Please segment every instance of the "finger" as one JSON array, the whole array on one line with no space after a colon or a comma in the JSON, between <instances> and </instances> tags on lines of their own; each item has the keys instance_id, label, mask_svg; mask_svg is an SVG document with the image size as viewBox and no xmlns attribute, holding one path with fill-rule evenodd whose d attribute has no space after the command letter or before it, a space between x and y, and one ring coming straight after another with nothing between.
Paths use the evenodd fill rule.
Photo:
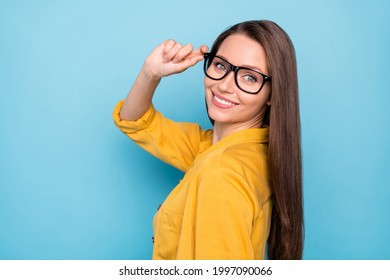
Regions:
<instances>
[{"instance_id":1,"label":"finger","mask_svg":"<svg viewBox=\"0 0 390 280\"><path fill-rule=\"evenodd\" d=\"M203 45L196 50L192 52L193 48L191 44L187 44L187 45L183 47L183 49L178 52L173 60L174 63L177 63L184 59L191 59L195 57L197 61L203 59L203 55L208 51L208 47L205 45Z\"/></svg>"},{"instance_id":2,"label":"finger","mask_svg":"<svg viewBox=\"0 0 390 280\"><path fill-rule=\"evenodd\" d=\"M186 69L195 65L196 64L204 58L203 53L199 52L196 52L198 53L193 52L182 61L181 64L182 71ZM207 52L207 51L208 50L204 51Z\"/></svg>"},{"instance_id":3,"label":"finger","mask_svg":"<svg viewBox=\"0 0 390 280\"><path fill-rule=\"evenodd\" d=\"M207 53L209 50L208 46L206 45L202 45L200 48L202 53Z\"/></svg>"},{"instance_id":4,"label":"finger","mask_svg":"<svg viewBox=\"0 0 390 280\"><path fill-rule=\"evenodd\" d=\"M168 40L163 43L164 47L163 51L163 55L167 54L172 48L176 43L174 40L170 39Z\"/></svg>"},{"instance_id":5,"label":"finger","mask_svg":"<svg viewBox=\"0 0 390 280\"><path fill-rule=\"evenodd\" d=\"M199 48L194 51L194 55L202 55L203 57L203 54L208 52L208 46L206 45L201 45Z\"/></svg>"},{"instance_id":6,"label":"finger","mask_svg":"<svg viewBox=\"0 0 390 280\"><path fill-rule=\"evenodd\" d=\"M191 59L192 58L197 57L197 60L198 58L203 59L205 53L207 53L208 49L209 48L205 45L203 45L197 49L191 53L191 54L187 57Z\"/></svg>"},{"instance_id":7,"label":"finger","mask_svg":"<svg viewBox=\"0 0 390 280\"><path fill-rule=\"evenodd\" d=\"M204 54L207 53L209 49L207 45L201 45L198 49L193 52L193 56L194 55L191 59L193 64L194 65L200 61L204 59Z\"/></svg>"},{"instance_id":8,"label":"finger","mask_svg":"<svg viewBox=\"0 0 390 280\"><path fill-rule=\"evenodd\" d=\"M172 60L175 56L179 50L180 50L184 47L179 43L177 43L164 55L163 60L163 62L168 62Z\"/></svg>"},{"instance_id":9,"label":"finger","mask_svg":"<svg viewBox=\"0 0 390 280\"><path fill-rule=\"evenodd\" d=\"M174 40L170 39L168 40L163 43L164 47L162 53L163 62L165 62L164 59L165 55L170 52L173 47L175 46L176 42Z\"/></svg>"},{"instance_id":10,"label":"finger","mask_svg":"<svg viewBox=\"0 0 390 280\"><path fill-rule=\"evenodd\" d=\"M186 57L192 53L193 48L191 44L188 44L183 47L183 48L178 51L172 61L174 62L172 63L177 63L181 61L186 58Z\"/></svg>"},{"instance_id":11,"label":"finger","mask_svg":"<svg viewBox=\"0 0 390 280\"><path fill-rule=\"evenodd\" d=\"M196 64L200 61L204 59L204 58L203 54L198 54L200 55L196 55L192 57L189 59L191 64L190 65L190 66L194 66Z\"/></svg>"}]
</instances>

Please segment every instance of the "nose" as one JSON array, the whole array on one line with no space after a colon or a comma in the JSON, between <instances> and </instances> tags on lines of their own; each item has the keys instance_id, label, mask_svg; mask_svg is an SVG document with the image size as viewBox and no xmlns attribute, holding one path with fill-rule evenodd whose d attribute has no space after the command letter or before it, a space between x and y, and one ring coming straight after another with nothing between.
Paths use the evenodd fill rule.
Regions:
<instances>
[{"instance_id":1,"label":"nose","mask_svg":"<svg viewBox=\"0 0 390 280\"><path fill-rule=\"evenodd\" d=\"M235 75L234 71L230 71L222 80L218 81L218 89L222 92L230 93L234 93L235 89L235 79L234 75Z\"/></svg>"}]
</instances>

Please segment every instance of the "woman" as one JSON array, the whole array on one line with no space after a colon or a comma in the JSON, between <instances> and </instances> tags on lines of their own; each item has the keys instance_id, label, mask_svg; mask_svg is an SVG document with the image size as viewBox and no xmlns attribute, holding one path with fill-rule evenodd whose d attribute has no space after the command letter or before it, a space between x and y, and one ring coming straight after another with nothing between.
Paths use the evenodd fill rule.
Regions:
<instances>
[{"instance_id":1,"label":"woman","mask_svg":"<svg viewBox=\"0 0 390 280\"><path fill-rule=\"evenodd\" d=\"M170 39L153 50L145 62L127 98L116 106L113 115L116 125L135 142L153 155L185 172L183 179L172 191L157 213L153 221L155 234L154 241L153 259L264 259L268 240L268 259L301 259L303 246L303 226L300 127L297 74L294 48L287 34L276 24L270 21L250 21L237 24L222 33L216 40L209 53L206 45L194 51L191 45L182 45ZM152 105L152 99L155 89L163 77L181 72L194 65L204 59L206 103L208 114L213 124L213 129L204 131L196 124L174 122L162 116Z\"/></svg>"}]
</instances>

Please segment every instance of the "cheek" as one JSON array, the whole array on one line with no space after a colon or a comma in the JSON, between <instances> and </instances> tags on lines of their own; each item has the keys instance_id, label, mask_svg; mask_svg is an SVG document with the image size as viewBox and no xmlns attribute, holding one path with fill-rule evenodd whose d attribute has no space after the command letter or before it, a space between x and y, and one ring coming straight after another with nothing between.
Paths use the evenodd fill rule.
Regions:
<instances>
[{"instance_id":1,"label":"cheek","mask_svg":"<svg viewBox=\"0 0 390 280\"><path fill-rule=\"evenodd\" d=\"M266 97L264 98L268 101L266 102L270 101L271 97L271 87L269 83L266 83L260 93L261 93Z\"/></svg>"},{"instance_id":2,"label":"cheek","mask_svg":"<svg viewBox=\"0 0 390 280\"><path fill-rule=\"evenodd\" d=\"M212 90L215 84L215 81L212 80L206 77L205 76L204 83L204 87L206 99L211 102L212 94Z\"/></svg>"},{"instance_id":3,"label":"cheek","mask_svg":"<svg viewBox=\"0 0 390 280\"><path fill-rule=\"evenodd\" d=\"M254 109L254 110L259 111L263 110L265 106L269 103L271 97L270 90L271 92L271 88L268 86L270 85L265 85L259 93L255 95L241 95L242 101L243 101L249 106Z\"/></svg>"},{"instance_id":4,"label":"cheek","mask_svg":"<svg viewBox=\"0 0 390 280\"><path fill-rule=\"evenodd\" d=\"M205 77L204 80L204 86L206 90L212 86L212 82L209 78Z\"/></svg>"},{"instance_id":5,"label":"cheek","mask_svg":"<svg viewBox=\"0 0 390 280\"><path fill-rule=\"evenodd\" d=\"M206 76L204 79L204 90L206 105L210 106L211 100L210 79L209 80Z\"/></svg>"},{"instance_id":6,"label":"cheek","mask_svg":"<svg viewBox=\"0 0 390 280\"><path fill-rule=\"evenodd\" d=\"M241 100L246 106L246 110L248 110L248 114L250 111L252 115L254 113L256 114L262 111L266 106L266 104L268 100L268 95L263 95L265 96L259 95L243 95L241 96Z\"/></svg>"}]
</instances>

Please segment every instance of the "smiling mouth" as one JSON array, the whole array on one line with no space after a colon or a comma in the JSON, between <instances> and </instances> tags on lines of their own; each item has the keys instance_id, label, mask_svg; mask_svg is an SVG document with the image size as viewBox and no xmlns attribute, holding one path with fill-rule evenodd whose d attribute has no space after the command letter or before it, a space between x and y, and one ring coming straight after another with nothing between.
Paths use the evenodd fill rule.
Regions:
<instances>
[{"instance_id":1,"label":"smiling mouth","mask_svg":"<svg viewBox=\"0 0 390 280\"><path fill-rule=\"evenodd\" d=\"M222 99L222 98L213 93L213 100L215 104L221 106L219 107L229 108L240 104L236 103L235 103L231 101L225 100L227 99Z\"/></svg>"}]
</instances>

